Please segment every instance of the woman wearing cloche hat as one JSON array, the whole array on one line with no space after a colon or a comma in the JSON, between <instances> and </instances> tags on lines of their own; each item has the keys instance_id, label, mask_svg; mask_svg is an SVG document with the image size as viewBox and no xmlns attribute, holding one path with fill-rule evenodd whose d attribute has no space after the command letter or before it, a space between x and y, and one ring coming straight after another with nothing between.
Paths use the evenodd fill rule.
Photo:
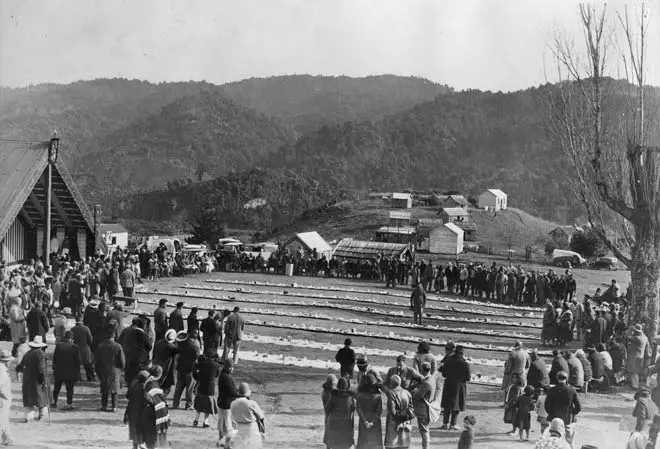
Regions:
<instances>
[{"instance_id":1,"label":"woman wearing cloche hat","mask_svg":"<svg viewBox=\"0 0 660 449\"><path fill-rule=\"evenodd\" d=\"M241 383L238 388L239 398L233 401L231 405L231 416L236 425L236 433L232 438L232 448L237 449L262 449L262 434L266 432L264 423L265 415L258 403L250 398L252 393L249 384L245 383Z\"/></svg>"}]
</instances>

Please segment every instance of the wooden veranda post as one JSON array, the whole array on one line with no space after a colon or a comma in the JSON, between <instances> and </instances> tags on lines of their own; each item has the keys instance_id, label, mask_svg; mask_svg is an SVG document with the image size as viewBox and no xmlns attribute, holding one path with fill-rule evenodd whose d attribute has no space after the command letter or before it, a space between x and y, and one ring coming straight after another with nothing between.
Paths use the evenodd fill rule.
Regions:
<instances>
[{"instance_id":1,"label":"wooden veranda post","mask_svg":"<svg viewBox=\"0 0 660 449\"><path fill-rule=\"evenodd\" d=\"M46 171L46 203L45 214L46 224L44 232L44 264L47 268L50 264L50 250L51 228L51 215L52 193L52 166L57 162L59 145L59 137L57 136L57 132L54 132L50 140L48 150L48 163Z\"/></svg>"}]
</instances>

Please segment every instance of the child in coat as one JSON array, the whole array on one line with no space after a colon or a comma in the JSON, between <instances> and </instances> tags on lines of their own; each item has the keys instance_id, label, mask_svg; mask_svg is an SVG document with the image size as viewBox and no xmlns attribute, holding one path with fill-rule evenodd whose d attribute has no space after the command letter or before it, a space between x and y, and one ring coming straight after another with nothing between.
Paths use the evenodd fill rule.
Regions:
<instances>
[{"instance_id":1,"label":"child in coat","mask_svg":"<svg viewBox=\"0 0 660 449\"><path fill-rule=\"evenodd\" d=\"M517 401L517 409L516 424L519 429L520 441L529 441L529 433L531 425L531 412L535 405L534 394L534 388L528 385L524 390L524 394L519 397ZM525 438L523 438L523 432L525 432Z\"/></svg>"},{"instance_id":2,"label":"child in coat","mask_svg":"<svg viewBox=\"0 0 660 449\"><path fill-rule=\"evenodd\" d=\"M512 430L509 435L517 435L517 424L516 420L517 412L517 402L522 393L520 376L517 374L511 374L511 384L507 390L505 400L505 411L503 421L508 424L512 424Z\"/></svg>"},{"instance_id":3,"label":"child in coat","mask_svg":"<svg viewBox=\"0 0 660 449\"><path fill-rule=\"evenodd\" d=\"M473 445L474 435L474 431L473 429L476 424L476 419L473 415L469 415L464 418L464 429L459 439L458 444L458 449L472 449Z\"/></svg>"},{"instance_id":4,"label":"child in coat","mask_svg":"<svg viewBox=\"0 0 660 449\"><path fill-rule=\"evenodd\" d=\"M539 395L535 403L535 409L537 416L537 420L540 424L541 428L541 434L542 436L549 424L548 421L548 414L545 408L546 393L549 387L545 386L539 390Z\"/></svg>"}]
</instances>

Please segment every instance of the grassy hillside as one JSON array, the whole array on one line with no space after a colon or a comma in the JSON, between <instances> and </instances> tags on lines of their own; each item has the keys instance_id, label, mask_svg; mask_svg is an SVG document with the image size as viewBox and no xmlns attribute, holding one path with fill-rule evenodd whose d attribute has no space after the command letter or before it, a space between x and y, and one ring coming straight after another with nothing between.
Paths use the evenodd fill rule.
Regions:
<instances>
[{"instance_id":1,"label":"grassy hillside","mask_svg":"<svg viewBox=\"0 0 660 449\"><path fill-rule=\"evenodd\" d=\"M510 208L507 210L494 212L476 209L471 211L471 220L478 226L477 239L479 244L485 246L503 250L511 249L524 252L524 248L529 245L533 246L537 250L543 251L545 242L549 239L548 233L559 225L542 219L516 208Z\"/></svg>"}]
</instances>

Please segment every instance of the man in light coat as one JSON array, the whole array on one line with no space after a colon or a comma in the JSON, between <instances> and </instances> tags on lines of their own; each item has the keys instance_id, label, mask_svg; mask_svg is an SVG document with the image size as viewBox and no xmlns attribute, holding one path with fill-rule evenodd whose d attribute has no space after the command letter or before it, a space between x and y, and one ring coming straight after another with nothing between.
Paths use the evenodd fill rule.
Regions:
<instances>
[{"instance_id":1,"label":"man in light coat","mask_svg":"<svg viewBox=\"0 0 660 449\"><path fill-rule=\"evenodd\" d=\"M520 341L516 341L513 349L510 353L508 358L505 364L505 368L503 380L503 387L505 391L505 397L507 389L510 384L513 375L517 375L522 383L523 389L526 385L527 372L530 366L530 360L526 351L524 350Z\"/></svg>"},{"instance_id":2,"label":"man in light coat","mask_svg":"<svg viewBox=\"0 0 660 449\"><path fill-rule=\"evenodd\" d=\"M242 339L245 324L245 320L239 313L239 307L235 307L232 314L227 317L225 327L225 339L222 359L223 361L227 360L230 349L233 349L233 364L236 365L238 361L238 355L240 343Z\"/></svg>"},{"instance_id":3,"label":"man in light coat","mask_svg":"<svg viewBox=\"0 0 660 449\"><path fill-rule=\"evenodd\" d=\"M440 389L438 388L436 374L430 374L431 366L427 361L421 364L421 374L424 378L417 386L412 394L412 398L414 413L417 419L422 443L422 449L428 449L430 444L430 404L435 402Z\"/></svg>"},{"instance_id":4,"label":"man in light coat","mask_svg":"<svg viewBox=\"0 0 660 449\"><path fill-rule=\"evenodd\" d=\"M2 439L2 443L7 446L11 445L13 441L10 428L10 412L12 400L11 381L8 365L13 359L9 350L2 350L0 353L0 432Z\"/></svg>"}]
</instances>

